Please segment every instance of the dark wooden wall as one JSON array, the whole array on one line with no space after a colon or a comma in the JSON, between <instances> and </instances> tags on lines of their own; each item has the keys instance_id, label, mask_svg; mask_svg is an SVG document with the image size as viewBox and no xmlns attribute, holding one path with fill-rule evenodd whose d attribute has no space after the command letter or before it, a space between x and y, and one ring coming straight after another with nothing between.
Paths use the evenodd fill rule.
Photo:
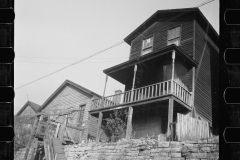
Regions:
<instances>
[{"instance_id":1,"label":"dark wooden wall","mask_svg":"<svg viewBox=\"0 0 240 160\"><path fill-rule=\"evenodd\" d=\"M180 48L187 54L191 57L192 57L193 53L193 22L192 17L188 16L182 16L167 22L166 22L161 19L158 20L154 23L141 34L132 41L131 46L130 55L129 59L132 59L137 57L141 55L142 41L144 39L148 37L154 36L153 47L153 52L154 52L166 46L167 46L167 33L169 29L176 27L181 26L181 44Z\"/></svg>"},{"instance_id":2,"label":"dark wooden wall","mask_svg":"<svg viewBox=\"0 0 240 160\"><path fill-rule=\"evenodd\" d=\"M213 92L217 92L218 78L218 56L217 52L214 48L210 43L209 38L206 34L207 28L202 28L196 20L195 25L195 60L199 63L197 69L196 67L195 86L195 105L197 113L202 117L207 120L211 122L212 122L212 112L213 102L215 102L218 98L218 94ZM213 96L214 93L214 98Z\"/></svg>"}]
</instances>

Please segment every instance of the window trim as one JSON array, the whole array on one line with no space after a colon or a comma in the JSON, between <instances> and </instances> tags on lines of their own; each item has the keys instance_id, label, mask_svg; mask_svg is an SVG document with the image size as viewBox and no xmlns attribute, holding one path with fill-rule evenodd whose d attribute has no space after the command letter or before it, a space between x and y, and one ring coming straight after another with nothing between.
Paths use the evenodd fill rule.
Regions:
<instances>
[{"instance_id":1,"label":"window trim","mask_svg":"<svg viewBox=\"0 0 240 160\"><path fill-rule=\"evenodd\" d=\"M154 36L152 35L150 36L149 36L143 39L142 40L141 54L142 55L143 55L143 51L148 49L151 48L152 48L152 51L148 53L154 52L153 51L154 40ZM152 46L148 46L150 47L142 48L144 47L143 43L144 44L143 42L148 39L149 39L152 38ZM147 52L146 54L148 54ZM145 55L145 54L144 53L144 55Z\"/></svg>"},{"instance_id":2,"label":"window trim","mask_svg":"<svg viewBox=\"0 0 240 160\"><path fill-rule=\"evenodd\" d=\"M182 29L182 25L177 25L179 26L172 27L167 30L167 46L172 44L169 44L169 41L171 41L175 39L179 39L179 45L177 46L181 46L181 37ZM174 37L176 38L169 39L169 31L173 29L180 27L178 28L180 28L179 33L180 31L179 36L180 37Z\"/></svg>"}]
</instances>

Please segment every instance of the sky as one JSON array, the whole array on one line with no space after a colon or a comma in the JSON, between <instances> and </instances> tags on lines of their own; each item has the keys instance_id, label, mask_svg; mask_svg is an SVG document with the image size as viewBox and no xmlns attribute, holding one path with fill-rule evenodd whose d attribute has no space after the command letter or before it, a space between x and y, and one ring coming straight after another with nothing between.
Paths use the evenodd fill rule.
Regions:
<instances>
[{"instance_id":1,"label":"sky","mask_svg":"<svg viewBox=\"0 0 240 160\"><path fill-rule=\"evenodd\" d=\"M106 75L103 72L103 70L129 60L130 47L127 43L123 43L98 55L53 74L52 73L71 64L120 42L148 18L158 10L195 7L207 1L205 0L84 0L23 0L20 1L15 1L15 14L14 43L15 47L14 74L14 86L15 90L14 109L14 115L18 112L28 100L38 104L42 105L59 86L67 79L101 95L103 94ZM218 34L219 32L219 1L215 0L199 8ZM124 90L124 86L110 77L108 79L105 95L113 95L114 91L119 89ZM28 83L38 79L40 80L30 84ZM43 77L50 74L52 74L42 79L39 79Z\"/></svg>"}]
</instances>

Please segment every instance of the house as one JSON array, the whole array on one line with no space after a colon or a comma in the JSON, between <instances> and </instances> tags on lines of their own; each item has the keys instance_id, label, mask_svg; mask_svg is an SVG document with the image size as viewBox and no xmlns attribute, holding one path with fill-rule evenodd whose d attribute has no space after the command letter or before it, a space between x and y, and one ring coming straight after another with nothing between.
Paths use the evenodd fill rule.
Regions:
<instances>
[{"instance_id":1,"label":"house","mask_svg":"<svg viewBox=\"0 0 240 160\"><path fill-rule=\"evenodd\" d=\"M212 26L198 8L186 8L182 9L160 10L155 13L138 27L123 40L131 46L129 57L128 61L122 63L106 69L102 72L126 86L124 92L102 98L94 99L89 114L94 117L98 118L98 126L97 141L99 141L99 135L102 119L106 118L114 110L126 108L128 111L128 118L126 136L129 139L133 128L135 132L135 138L146 137L147 135L156 137L160 134L167 134L168 137L171 133L171 124L177 120L177 113L188 114L196 118L209 122L213 129L218 129L218 58L219 54L218 41L218 35Z\"/></svg>"},{"instance_id":2,"label":"house","mask_svg":"<svg viewBox=\"0 0 240 160\"><path fill-rule=\"evenodd\" d=\"M41 106L33 102L29 101L27 101L24 105L18 112L16 115L17 116L33 116L37 113L39 112L40 107Z\"/></svg>"},{"instance_id":3,"label":"house","mask_svg":"<svg viewBox=\"0 0 240 160\"><path fill-rule=\"evenodd\" d=\"M88 127L88 112L90 108L91 104L91 99L101 97L101 96L75 83L69 80L65 80L57 89L42 105L40 109L43 113L53 114L73 109L80 109L80 111L72 113L73 114L69 115L68 124L74 128L75 127L84 127L87 131ZM80 135L83 139L86 135L86 131L83 134L82 131L76 130L68 127L71 137L76 141L74 142L79 142L79 137ZM97 123L95 118L91 119L90 125L93 126L88 130L89 134L95 134L96 132L96 127L94 128L95 127ZM58 120L59 122L63 122L63 116L61 116ZM55 118L57 118L56 115Z\"/></svg>"}]
</instances>

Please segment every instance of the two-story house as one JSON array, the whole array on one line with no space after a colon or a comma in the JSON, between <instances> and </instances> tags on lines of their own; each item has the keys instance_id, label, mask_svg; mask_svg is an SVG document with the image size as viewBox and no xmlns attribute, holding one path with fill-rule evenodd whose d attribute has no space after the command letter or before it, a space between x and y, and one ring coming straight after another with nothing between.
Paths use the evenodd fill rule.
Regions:
<instances>
[{"instance_id":1,"label":"two-story house","mask_svg":"<svg viewBox=\"0 0 240 160\"><path fill-rule=\"evenodd\" d=\"M96 137L98 142L102 119L108 117L111 112L117 109L128 108L128 120L126 137L129 138L133 127L136 133L135 138L145 137L147 135L157 135L166 133L170 136L170 124L175 121L177 117L177 113L193 115L193 117L207 121L214 128L218 128L218 58L219 54L218 41L218 34L202 13L198 8L188 8L184 9L159 10L144 22L125 38L124 41L131 46L129 60L120 64L114 66L103 71L106 75L111 77L126 86L125 91L121 93L93 100L90 115L98 118L98 131Z\"/></svg>"}]
</instances>

